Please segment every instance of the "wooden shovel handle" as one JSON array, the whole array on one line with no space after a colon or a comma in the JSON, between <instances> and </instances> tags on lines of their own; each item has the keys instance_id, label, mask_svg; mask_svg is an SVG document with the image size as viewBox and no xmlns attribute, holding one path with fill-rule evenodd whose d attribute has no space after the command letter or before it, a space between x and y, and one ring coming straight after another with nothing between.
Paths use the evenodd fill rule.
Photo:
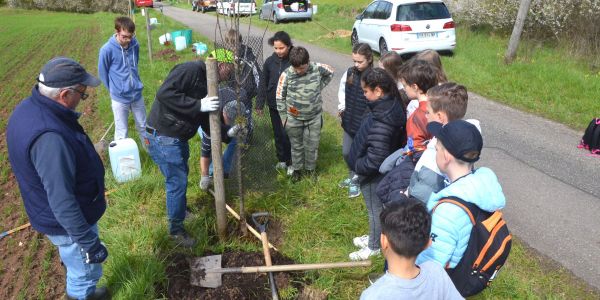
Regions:
<instances>
[{"instance_id":1,"label":"wooden shovel handle","mask_svg":"<svg viewBox=\"0 0 600 300\"><path fill-rule=\"evenodd\" d=\"M265 258L265 262L266 266L272 266L272 262L270 254L270 252L268 244L269 244L268 239L266 232L262 232L261 234L261 238L264 256Z\"/></svg>"},{"instance_id":2,"label":"wooden shovel handle","mask_svg":"<svg viewBox=\"0 0 600 300\"><path fill-rule=\"evenodd\" d=\"M362 267L370 267L372 264L370 260L364 260L366 261L350 262L324 263L308 264L277 265L273 266L256 266L232 268L210 269L206 269L205 272L210 273L266 273L271 272L294 271L298 271L322 269L339 268Z\"/></svg>"}]
</instances>

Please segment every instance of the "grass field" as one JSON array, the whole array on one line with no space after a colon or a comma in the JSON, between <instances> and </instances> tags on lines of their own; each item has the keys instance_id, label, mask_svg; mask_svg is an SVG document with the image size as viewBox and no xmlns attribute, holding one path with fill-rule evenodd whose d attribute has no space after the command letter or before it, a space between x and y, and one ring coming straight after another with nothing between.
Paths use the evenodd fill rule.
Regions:
<instances>
[{"instance_id":1,"label":"grass field","mask_svg":"<svg viewBox=\"0 0 600 300\"><path fill-rule=\"evenodd\" d=\"M142 152L143 178L133 182L117 185L107 167L108 210L99 223L102 238L110 252L102 282L110 287L116 299L144 299L165 298L165 287L169 284L165 268L171 264L169 258L178 253L197 256L234 250L261 251L257 241L232 236L225 242L217 242L212 197L197 188L199 151L198 140L194 138L191 148L188 200L193 216L188 222L188 228L200 242L191 252L174 247L167 238L163 179L156 167L146 154ZM367 223L364 205L360 199L348 200L345 192L336 186L347 171L340 157L341 133L335 119L327 117L323 132L318 166L319 176L316 182L304 180L294 185L270 168L276 162L271 147L250 149L255 159L250 167L256 182L247 192L246 203L248 211L270 211L281 225L284 235L278 246L281 253L297 262L306 263L347 260L347 253L352 252L351 238L364 233ZM58 54L75 57L95 74L98 50L112 32L112 14L85 15L0 9L0 43L6 51L0 52L0 79L4 79L0 91L0 98L4 101L0 110L0 132L4 133L7 117L19 100L28 95L41 66L50 58ZM565 269L550 264L517 241L505 268L490 289L473 299L597 299L600 295L591 292ZM7 298L28 299L54 298L60 296L61 282L55 283L54 292L49 292L48 281L59 269L49 267L57 258L47 240L39 235L24 241L24 232L0 242L0 286ZM334 270L306 273L299 280L309 282L310 286L328 293L331 299L355 299L368 284L366 274L381 271L382 259L377 257L371 270ZM178 62L193 59L192 52L178 53L179 59L169 60L157 57L150 63L147 54L144 23L137 14L137 35L141 45L140 72L145 85L144 98L149 108L158 87L172 66ZM0 167L4 175L3 187L10 186L10 191L4 189L0 203L0 229L5 230L27 222L7 163L4 139L0 139ZM97 141L112 119L108 92L101 86L90 97L82 108L86 115L80 119L93 140ZM183 27L167 19L159 19L161 25L151 32L155 53L165 49L157 43L159 34ZM293 299L298 291L290 287L282 293L285 299ZM269 132L260 118L257 132ZM10 279L17 281L17 290L8 290ZM458 68L447 62L447 71L454 76L453 70ZM31 272L29 266L41 264L37 272ZM23 241L26 245L21 247L17 241ZM16 272L12 266L20 266Z\"/></svg>"}]
</instances>

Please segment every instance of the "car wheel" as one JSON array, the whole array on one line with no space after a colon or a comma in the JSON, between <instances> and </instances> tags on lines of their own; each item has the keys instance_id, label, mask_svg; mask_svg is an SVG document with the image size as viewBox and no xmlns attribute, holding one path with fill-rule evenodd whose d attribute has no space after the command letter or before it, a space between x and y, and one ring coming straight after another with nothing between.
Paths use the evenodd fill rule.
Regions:
<instances>
[{"instance_id":1,"label":"car wheel","mask_svg":"<svg viewBox=\"0 0 600 300\"><path fill-rule=\"evenodd\" d=\"M389 50L388 49L387 44L385 40L386 39L381 38L379 44L379 52L381 56L385 55Z\"/></svg>"},{"instance_id":2,"label":"car wheel","mask_svg":"<svg viewBox=\"0 0 600 300\"><path fill-rule=\"evenodd\" d=\"M279 20L276 14L273 14L273 22L274 24L278 24L279 22Z\"/></svg>"},{"instance_id":3,"label":"car wheel","mask_svg":"<svg viewBox=\"0 0 600 300\"><path fill-rule=\"evenodd\" d=\"M354 46L359 43L358 38L358 36L356 30L353 30L353 31L351 35L351 45Z\"/></svg>"}]
</instances>

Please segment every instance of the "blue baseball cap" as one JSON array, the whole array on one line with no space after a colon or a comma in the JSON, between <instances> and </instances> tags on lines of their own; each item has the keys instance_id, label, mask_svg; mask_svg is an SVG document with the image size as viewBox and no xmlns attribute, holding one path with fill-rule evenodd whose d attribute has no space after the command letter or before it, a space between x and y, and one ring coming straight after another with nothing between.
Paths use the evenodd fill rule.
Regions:
<instances>
[{"instance_id":1,"label":"blue baseball cap","mask_svg":"<svg viewBox=\"0 0 600 300\"><path fill-rule=\"evenodd\" d=\"M475 162L479 160L483 145L483 140L480 131L475 125L463 120L455 120L443 125L438 122L430 122L427 126L427 130L440 141L446 150L456 158L466 162Z\"/></svg>"},{"instance_id":2,"label":"blue baseball cap","mask_svg":"<svg viewBox=\"0 0 600 300\"><path fill-rule=\"evenodd\" d=\"M60 88L72 86L78 84L94 87L100 86L100 80L90 74L78 63L72 59L65 57L55 57L46 63L46 64L42 69L37 80L46 86L56 88Z\"/></svg>"}]
</instances>

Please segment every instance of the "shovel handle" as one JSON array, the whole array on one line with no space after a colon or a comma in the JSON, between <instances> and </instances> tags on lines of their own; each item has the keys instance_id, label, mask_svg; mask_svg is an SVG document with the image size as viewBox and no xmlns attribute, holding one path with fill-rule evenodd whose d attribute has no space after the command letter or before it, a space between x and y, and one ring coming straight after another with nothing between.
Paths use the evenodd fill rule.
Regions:
<instances>
[{"instance_id":1,"label":"shovel handle","mask_svg":"<svg viewBox=\"0 0 600 300\"><path fill-rule=\"evenodd\" d=\"M261 239L265 261L266 266L272 266L272 261L268 244L269 244L267 234L266 232L262 232L261 235Z\"/></svg>"},{"instance_id":2,"label":"shovel handle","mask_svg":"<svg viewBox=\"0 0 600 300\"><path fill-rule=\"evenodd\" d=\"M370 267L372 264L370 260L364 260L366 261L350 262L324 263L308 264L277 265L275 266L256 266L232 268L206 269L205 272L210 273L264 273L273 272L294 271L298 271L322 269L339 268L362 267Z\"/></svg>"},{"instance_id":3,"label":"shovel handle","mask_svg":"<svg viewBox=\"0 0 600 300\"><path fill-rule=\"evenodd\" d=\"M0 233L0 239L1 239L17 231L19 231L28 227L32 224L28 223L23 225L22 225L18 227L8 231Z\"/></svg>"},{"instance_id":4,"label":"shovel handle","mask_svg":"<svg viewBox=\"0 0 600 300\"><path fill-rule=\"evenodd\" d=\"M226 208L229 213L239 221L241 221L241 218L230 206L226 204ZM261 236L252 226L247 223L245 223L249 231L256 237L260 239L261 239ZM279 250L275 247L270 243L269 242L269 247L276 251L278 251Z\"/></svg>"}]
</instances>

